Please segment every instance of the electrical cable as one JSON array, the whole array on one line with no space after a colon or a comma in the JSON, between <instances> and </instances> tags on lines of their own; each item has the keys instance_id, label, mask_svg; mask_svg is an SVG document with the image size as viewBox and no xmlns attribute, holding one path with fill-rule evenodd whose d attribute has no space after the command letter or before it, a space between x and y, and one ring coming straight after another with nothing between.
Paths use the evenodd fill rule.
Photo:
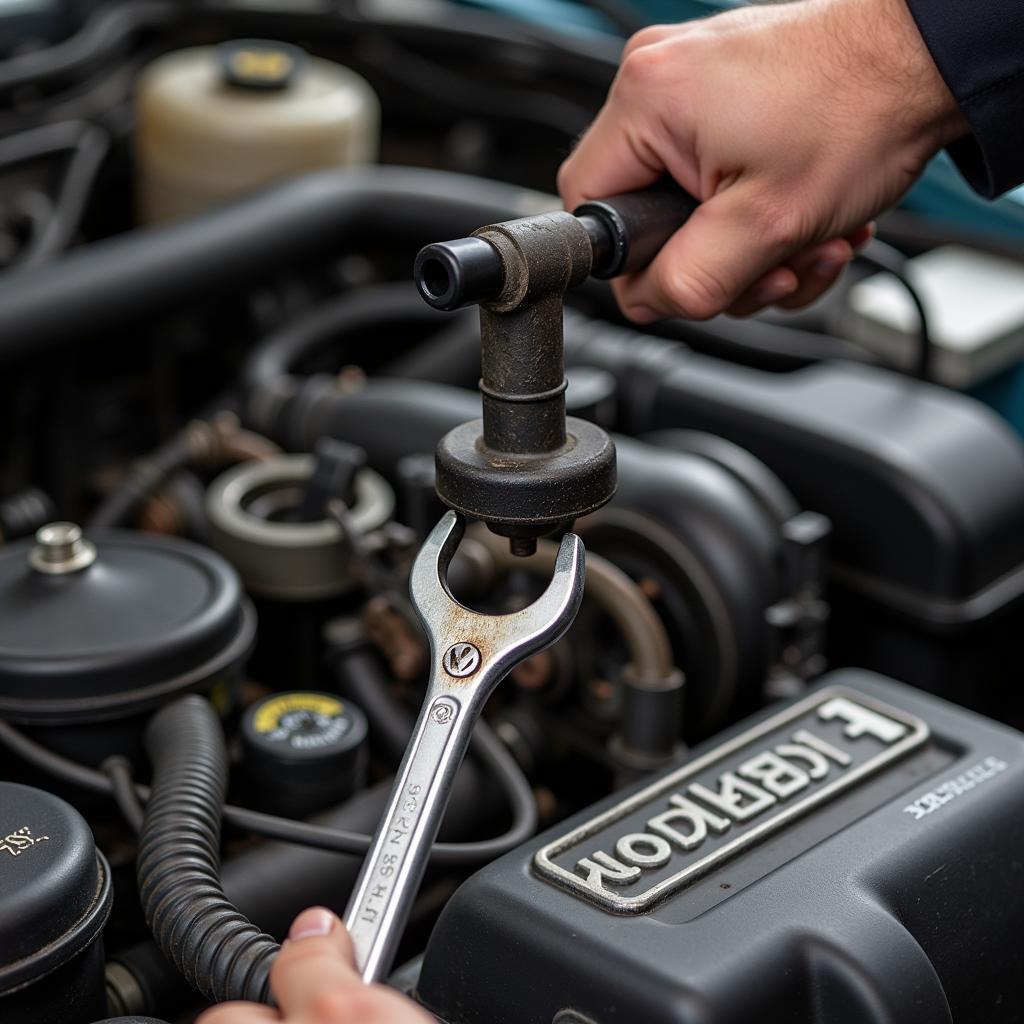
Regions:
<instances>
[{"instance_id":1,"label":"electrical cable","mask_svg":"<svg viewBox=\"0 0 1024 1024\"><path fill-rule=\"evenodd\" d=\"M97 178L110 149L111 141L109 135L97 126L86 124L81 133L62 181L52 215L26 249L17 263L27 266L44 262L68 248L80 226Z\"/></svg>"},{"instance_id":2,"label":"electrical cable","mask_svg":"<svg viewBox=\"0 0 1024 1024\"><path fill-rule=\"evenodd\" d=\"M71 120L41 126L0 139L0 168L10 167L70 151L71 157L49 216L41 220L16 262L23 266L45 262L68 247L80 225L97 177L109 151L111 142L108 132L87 121Z\"/></svg>"},{"instance_id":3,"label":"electrical cable","mask_svg":"<svg viewBox=\"0 0 1024 1024\"><path fill-rule=\"evenodd\" d=\"M91 528L105 528L124 525L143 499L178 471L186 467L192 460L193 455L185 432L179 432L159 447L156 451L134 463L126 477L116 489L106 496L89 518L87 525Z\"/></svg>"},{"instance_id":4,"label":"electrical cable","mask_svg":"<svg viewBox=\"0 0 1024 1024\"><path fill-rule=\"evenodd\" d=\"M111 795L122 816L136 833L141 831L144 818L144 809L135 790L132 766L128 759L120 755L114 755L106 758L99 767L111 782Z\"/></svg>"},{"instance_id":5,"label":"electrical cable","mask_svg":"<svg viewBox=\"0 0 1024 1024\"><path fill-rule=\"evenodd\" d=\"M174 18L182 8L172 2L137 2L128 4L105 5L73 36L52 46L17 55L0 62L0 91L31 85L38 87L50 81L72 76L112 57L120 47L140 31L161 26Z\"/></svg>"},{"instance_id":6,"label":"electrical cable","mask_svg":"<svg viewBox=\"0 0 1024 1024\"><path fill-rule=\"evenodd\" d=\"M532 837L537 825L537 809L529 784L518 765L489 727L481 721L477 726L477 754L500 783L510 803L513 821L506 833L491 839L462 843L434 843L431 854L431 864L447 866L473 866L490 861L511 851ZM372 836L279 817L232 805L224 805L223 819L233 826L263 837L345 854L363 855L369 850ZM82 789L113 798L114 787L110 777L102 771L79 764L49 750L6 722L0 719L0 744L44 772ZM135 793L142 802L148 799L151 790L147 786L135 785Z\"/></svg>"},{"instance_id":7,"label":"electrical cable","mask_svg":"<svg viewBox=\"0 0 1024 1024\"><path fill-rule=\"evenodd\" d=\"M874 238L865 249L856 255L857 261L893 277L904 289L915 308L918 318L918 348L914 371L915 376L924 381L929 381L934 352L934 345L931 334L927 311L919 291L908 278L909 258L894 247Z\"/></svg>"}]
</instances>

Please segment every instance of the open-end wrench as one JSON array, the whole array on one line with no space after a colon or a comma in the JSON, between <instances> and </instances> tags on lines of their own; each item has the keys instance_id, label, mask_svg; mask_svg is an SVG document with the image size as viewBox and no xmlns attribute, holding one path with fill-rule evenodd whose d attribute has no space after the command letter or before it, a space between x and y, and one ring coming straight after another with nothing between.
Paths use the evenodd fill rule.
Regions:
<instances>
[{"instance_id":1,"label":"open-end wrench","mask_svg":"<svg viewBox=\"0 0 1024 1024\"><path fill-rule=\"evenodd\" d=\"M389 970L436 838L457 770L467 751L474 725L494 688L517 664L558 640L572 624L582 599L584 584L584 546L574 533L564 536L557 555L552 580L540 598L526 608L510 614L490 615L469 610L453 598L446 581L448 567L464 531L464 519L449 510L432 531L417 556L411 574L411 599L428 635L431 653L431 671L426 696L385 812L346 912L346 924L352 936L357 967L366 982L380 980Z\"/></svg>"}]
</instances>

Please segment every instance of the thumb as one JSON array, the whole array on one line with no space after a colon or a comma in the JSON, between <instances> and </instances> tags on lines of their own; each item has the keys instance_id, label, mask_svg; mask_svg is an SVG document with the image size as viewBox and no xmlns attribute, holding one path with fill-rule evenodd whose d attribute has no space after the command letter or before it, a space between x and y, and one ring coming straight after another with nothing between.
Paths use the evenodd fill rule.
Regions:
<instances>
[{"instance_id":1,"label":"thumb","mask_svg":"<svg viewBox=\"0 0 1024 1024\"><path fill-rule=\"evenodd\" d=\"M754 197L752 184L733 185L705 201L663 247L654 261L642 272L622 278L616 285L616 295L625 314L640 323L678 315L693 320L706 320L722 312L770 270L783 263L801 244L786 222L765 217L765 202Z\"/></svg>"},{"instance_id":2,"label":"thumb","mask_svg":"<svg viewBox=\"0 0 1024 1024\"><path fill-rule=\"evenodd\" d=\"M272 966L270 976L271 988L278 1006L284 1016L300 1015L327 994L346 988L362 986L362 980L354 968L352 944L347 931L338 917L324 907L313 907L302 912L293 922L289 934Z\"/></svg>"}]
</instances>

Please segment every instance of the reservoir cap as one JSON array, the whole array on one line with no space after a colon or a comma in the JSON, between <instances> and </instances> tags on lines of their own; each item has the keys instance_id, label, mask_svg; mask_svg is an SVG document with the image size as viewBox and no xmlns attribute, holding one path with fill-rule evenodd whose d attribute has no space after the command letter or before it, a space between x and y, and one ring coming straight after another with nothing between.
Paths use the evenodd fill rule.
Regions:
<instances>
[{"instance_id":1,"label":"reservoir cap","mask_svg":"<svg viewBox=\"0 0 1024 1024\"><path fill-rule=\"evenodd\" d=\"M179 690L195 689L237 665L251 646L255 620L234 570L216 553L187 541L126 530L97 530L85 538L74 524L58 523L41 528L35 541L25 540L0 548L0 715L31 722L71 722L120 717L158 703Z\"/></svg>"},{"instance_id":2,"label":"reservoir cap","mask_svg":"<svg viewBox=\"0 0 1024 1024\"><path fill-rule=\"evenodd\" d=\"M290 808L292 814L303 815L344 800L365 781L367 765L366 741L368 721L358 707L331 694L311 691L293 691L268 696L252 704L243 715L242 732L247 779L268 805Z\"/></svg>"},{"instance_id":3,"label":"reservoir cap","mask_svg":"<svg viewBox=\"0 0 1024 1024\"><path fill-rule=\"evenodd\" d=\"M3 923L4 942L0 951L0 995L23 986L51 972L81 952L99 936L110 910L112 894L109 866L96 848L93 836L84 819L67 802L39 789L0 781L0 919Z\"/></svg>"}]
</instances>

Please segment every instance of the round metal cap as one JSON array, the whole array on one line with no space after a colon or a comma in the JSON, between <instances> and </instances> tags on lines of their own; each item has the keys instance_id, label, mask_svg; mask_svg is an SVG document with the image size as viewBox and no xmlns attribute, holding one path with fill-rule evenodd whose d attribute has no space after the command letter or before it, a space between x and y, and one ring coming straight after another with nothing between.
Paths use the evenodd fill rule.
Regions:
<instances>
[{"instance_id":1,"label":"round metal cap","mask_svg":"<svg viewBox=\"0 0 1024 1024\"><path fill-rule=\"evenodd\" d=\"M144 709L178 690L195 689L237 665L251 647L255 620L233 569L214 552L183 540L122 530L99 530L91 538L96 550L90 563L72 570L40 570L40 564L63 565L75 562L76 528L68 529L69 523L43 527L43 545L52 542L52 553L26 540L0 549L0 714L25 722L70 722L114 718Z\"/></svg>"}]
</instances>

